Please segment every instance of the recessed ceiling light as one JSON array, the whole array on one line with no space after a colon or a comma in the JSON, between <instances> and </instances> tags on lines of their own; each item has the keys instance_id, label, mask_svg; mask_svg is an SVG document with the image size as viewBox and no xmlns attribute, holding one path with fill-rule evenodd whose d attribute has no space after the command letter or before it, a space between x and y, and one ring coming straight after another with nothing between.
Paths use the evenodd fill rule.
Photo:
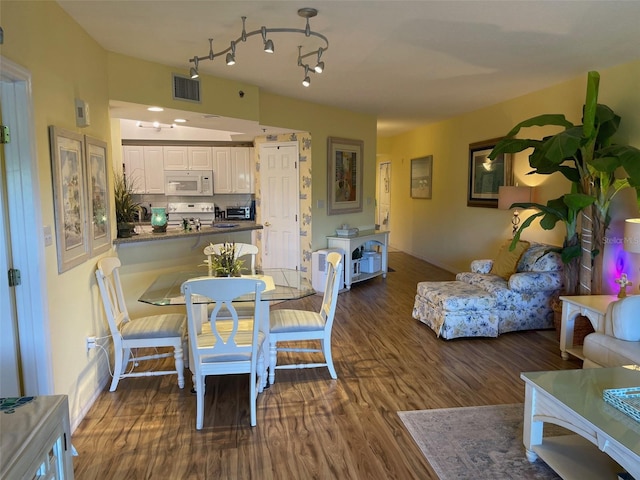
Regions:
<instances>
[{"instance_id":1,"label":"recessed ceiling light","mask_svg":"<svg viewBox=\"0 0 640 480\"><path fill-rule=\"evenodd\" d=\"M165 110L161 107L153 106L147 109L148 111L157 112L161 112Z\"/></svg>"},{"instance_id":2,"label":"recessed ceiling light","mask_svg":"<svg viewBox=\"0 0 640 480\"><path fill-rule=\"evenodd\" d=\"M178 118L174 119L174 122L179 123L186 123L187 121L186 119Z\"/></svg>"}]
</instances>

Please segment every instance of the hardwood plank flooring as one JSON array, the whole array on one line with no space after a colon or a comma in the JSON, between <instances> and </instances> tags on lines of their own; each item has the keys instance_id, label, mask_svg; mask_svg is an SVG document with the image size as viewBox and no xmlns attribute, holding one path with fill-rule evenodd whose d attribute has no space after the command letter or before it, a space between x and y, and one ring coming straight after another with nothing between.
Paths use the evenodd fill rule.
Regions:
<instances>
[{"instance_id":1,"label":"hardwood plank flooring","mask_svg":"<svg viewBox=\"0 0 640 480\"><path fill-rule=\"evenodd\" d=\"M248 382L245 376L208 377L204 429L195 431L195 396L190 394L191 380L188 374L184 391L178 388L175 376L136 378L122 380L114 393L105 389L71 438L80 455L73 460L77 480L106 479L339 479L437 479L397 415L397 411L524 402L524 386L518 375L523 371L581 368L578 360L562 361L554 332L529 331L505 334L495 339L474 338L445 341L437 338L430 329L411 317L417 281L451 280L454 275L401 252L389 253L389 263L395 272L353 286L351 290L340 294L333 334L333 355L339 379L332 381L326 369L278 370L275 384L258 397L257 427L249 427ZM321 298L317 296L278 305L274 308L319 309ZM280 354L282 363L296 354Z\"/></svg>"}]
</instances>

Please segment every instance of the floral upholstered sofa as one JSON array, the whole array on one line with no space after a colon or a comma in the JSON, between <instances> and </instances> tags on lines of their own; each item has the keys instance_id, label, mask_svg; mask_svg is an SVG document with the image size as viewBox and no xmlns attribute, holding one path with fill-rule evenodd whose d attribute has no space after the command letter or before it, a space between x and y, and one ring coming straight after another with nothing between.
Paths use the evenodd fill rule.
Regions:
<instances>
[{"instance_id":1,"label":"floral upholstered sofa","mask_svg":"<svg viewBox=\"0 0 640 480\"><path fill-rule=\"evenodd\" d=\"M553 328L553 311L551 307L552 300L559 295L563 285L563 266L559 254L550 250L553 246L539 243L520 242L515 251L510 252L508 246L510 242L505 242L495 260L474 260L471 264L471 272L458 273L455 281L441 282L418 282L412 317L424 323L445 339L476 336L496 337L500 334L511 331Z\"/></svg>"}]
</instances>

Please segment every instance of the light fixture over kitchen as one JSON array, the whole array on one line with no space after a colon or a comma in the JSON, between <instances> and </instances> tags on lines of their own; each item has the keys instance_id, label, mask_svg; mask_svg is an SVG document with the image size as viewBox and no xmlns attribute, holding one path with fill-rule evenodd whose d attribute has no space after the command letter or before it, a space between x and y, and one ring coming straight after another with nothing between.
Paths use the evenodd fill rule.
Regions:
<instances>
[{"instance_id":1,"label":"light fixture over kitchen","mask_svg":"<svg viewBox=\"0 0 640 480\"><path fill-rule=\"evenodd\" d=\"M230 46L224 50L214 53L213 48L213 38L208 39L210 48L208 55L202 56L195 56L188 61L194 64L190 69L190 77L194 79L199 77L199 72L198 70L200 62L204 60L213 60L215 58L226 54L225 60L227 65L234 65L236 62L236 48L239 43L246 42L247 38L256 35L261 35L263 44L263 48L266 53L274 53L275 47L273 40L267 36L273 34L288 33L301 34L307 37L315 36L324 42L324 46L320 46L314 50L306 52L302 51L302 46L298 46L298 52L297 63L304 71L304 77L302 84L307 88L310 84L310 80L309 73L322 73L324 69L325 65L321 58L324 52L328 49L329 45L328 39L323 35L310 29L309 19L315 17L318 13L317 9L311 8L302 8L298 10L298 15L306 19L306 25L304 29L292 28L270 28L263 26L259 29L250 32L246 32L245 24L247 17L242 16L242 31L240 35L237 39L230 42ZM312 66L304 61L310 57L315 57L315 65Z\"/></svg>"},{"instance_id":2,"label":"light fixture over kitchen","mask_svg":"<svg viewBox=\"0 0 640 480\"><path fill-rule=\"evenodd\" d=\"M176 125L174 124L166 125L168 124L162 124L156 121L156 122L149 123L145 124L143 122L139 121L136 124L137 127L142 128L149 128L154 129L159 132L163 129L172 129L176 127Z\"/></svg>"}]
</instances>

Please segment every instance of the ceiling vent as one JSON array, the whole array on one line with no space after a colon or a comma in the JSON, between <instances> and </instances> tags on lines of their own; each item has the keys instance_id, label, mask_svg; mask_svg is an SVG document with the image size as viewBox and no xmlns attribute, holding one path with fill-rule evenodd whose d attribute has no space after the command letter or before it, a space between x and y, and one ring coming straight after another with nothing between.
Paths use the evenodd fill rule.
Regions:
<instances>
[{"instance_id":1,"label":"ceiling vent","mask_svg":"<svg viewBox=\"0 0 640 480\"><path fill-rule=\"evenodd\" d=\"M197 79L192 79L181 75L173 74L173 99L178 100L183 100L200 103L200 81Z\"/></svg>"}]
</instances>

